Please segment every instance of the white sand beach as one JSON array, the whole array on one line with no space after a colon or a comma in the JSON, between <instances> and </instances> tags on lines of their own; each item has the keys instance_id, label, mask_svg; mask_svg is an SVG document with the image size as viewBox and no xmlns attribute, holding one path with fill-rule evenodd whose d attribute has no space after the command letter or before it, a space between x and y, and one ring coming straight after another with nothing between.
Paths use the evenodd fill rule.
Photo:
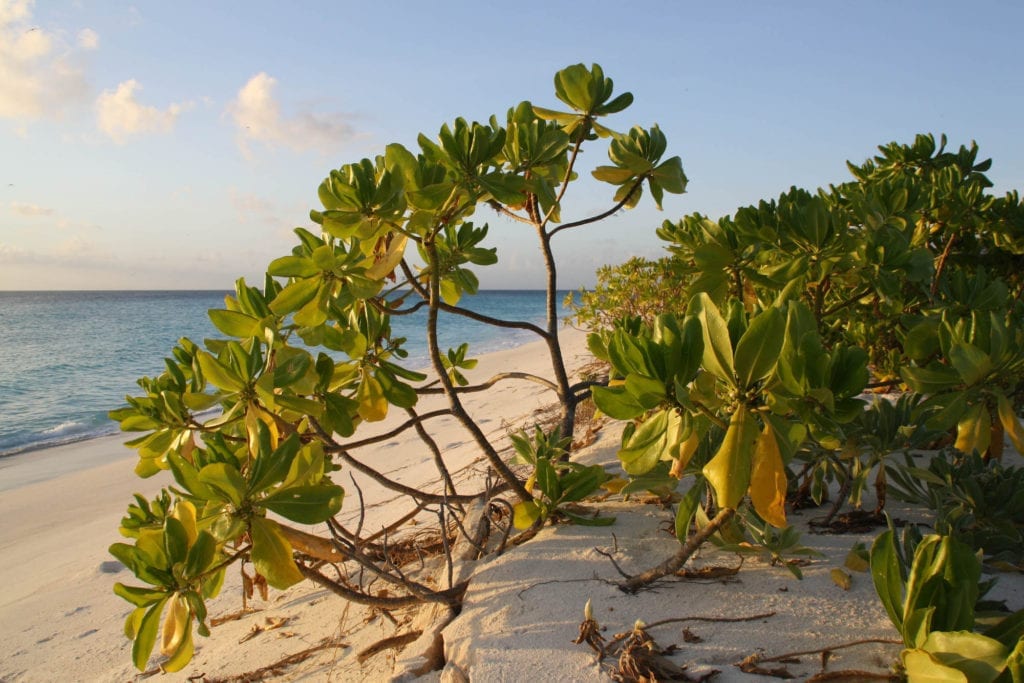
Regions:
<instances>
[{"instance_id":1,"label":"white sand beach","mask_svg":"<svg viewBox=\"0 0 1024 683\"><path fill-rule=\"evenodd\" d=\"M470 565L472 578L461 613L442 632L446 669L422 674L422 680L523 681L609 681L606 668L587 645L574 643L588 598L607 641L641 621L676 620L649 629L659 646L679 645L674 661L696 677L718 670L715 681L768 681L772 677L741 672L736 664L753 653L768 657L841 645L858 639L897 639L866 573L853 573L849 591L838 586L830 576L856 541L870 542L873 535L804 535L803 542L823 554L803 568L803 581L762 559L748 558L736 576L666 580L631 597L613 585L620 576L607 554L626 572L639 572L672 552L671 511L642 499L600 503L600 510L618 519L611 527L548 526L526 543ZM0 681L129 681L141 678L130 662L130 644L121 631L130 606L111 591L114 581L137 582L105 549L120 538L116 527L134 491L150 496L171 482L169 475L141 481L131 471L136 458L119 435L0 460L0 644ZM413 609L386 613L349 604L309 582L252 602L244 615L238 570L230 570L223 592L209 604L213 636L197 639L195 659L181 672L171 676L152 669L155 681L251 681L255 680L366 681L414 678L427 637L402 649L384 640L423 629ZM528 425L552 398L540 385L510 380L492 392L468 396L467 407L489 433L499 434ZM436 471L414 434L404 434L380 446L355 453L409 485L435 485ZM463 480L481 481L487 468L456 424L431 424L451 469ZM883 675L899 653L900 645L877 643L836 650L827 658L826 671L855 669ZM482 357L472 376L477 381L507 369L544 374L546 354L539 342ZM363 479L358 479L368 510L364 528L379 527L407 513L407 502ZM620 427L610 423L575 458L615 469ZM1024 583L1019 575L1004 575L994 593L1016 610L1024 606ZM822 671L822 656L812 655L764 667L783 667L800 680ZM562 338L571 369L588 361L583 333L566 329ZM736 555L710 550L699 554L695 566L736 567ZM822 512L811 510L790 517L801 529ZM334 477L353 496L348 467ZM397 413L375 428L386 431L406 418ZM342 517L351 521L354 507L346 502ZM895 516L913 514L892 506Z\"/></svg>"}]
</instances>

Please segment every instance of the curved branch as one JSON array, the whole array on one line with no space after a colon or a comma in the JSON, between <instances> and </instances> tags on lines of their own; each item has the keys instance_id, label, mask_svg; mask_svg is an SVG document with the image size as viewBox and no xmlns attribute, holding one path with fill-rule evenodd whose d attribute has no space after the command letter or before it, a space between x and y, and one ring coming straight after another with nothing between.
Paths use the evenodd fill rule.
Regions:
<instances>
[{"instance_id":1,"label":"curved branch","mask_svg":"<svg viewBox=\"0 0 1024 683\"><path fill-rule=\"evenodd\" d=\"M646 179L646 176L640 176L624 198L612 208L601 214L585 219L561 225L547 233L550 238L560 231L593 223L604 219L616 213L625 206Z\"/></svg>"},{"instance_id":2,"label":"curved branch","mask_svg":"<svg viewBox=\"0 0 1024 683\"><path fill-rule=\"evenodd\" d=\"M531 220L513 212L497 201L493 199L487 202L489 206L502 215L518 222L533 226L534 222Z\"/></svg>"},{"instance_id":3,"label":"curved branch","mask_svg":"<svg viewBox=\"0 0 1024 683\"><path fill-rule=\"evenodd\" d=\"M438 309L454 315L458 315L472 319L476 321L498 327L510 329L522 329L530 331L545 339L549 336L545 331L536 325L523 321L508 321L481 314L471 310L438 302Z\"/></svg>"},{"instance_id":4,"label":"curved branch","mask_svg":"<svg viewBox=\"0 0 1024 683\"><path fill-rule=\"evenodd\" d=\"M494 375L488 380L481 384L470 386L454 388L455 393L473 393L488 390L500 381L511 379L521 379L539 384L553 391L557 391L557 386L552 382L542 377L528 373L520 372L506 372ZM433 395L446 393L444 388L433 386L439 382L436 380L427 386L417 390L420 395Z\"/></svg>"},{"instance_id":5,"label":"curved branch","mask_svg":"<svg viewBox=\"0 0 1024 683\"><path fill-rule=\"evenodd\" d=\"M522 482L502 459L500 455L484 434L479 425L469 416L456 393L441 360L437 331L437 317L440 299L440 279L436 269L438 254L436 245L431 241L424 244L427 255L428 263L434 263L435 269L430 272L430 303L427 326L428 350L432 366L444 387L452 414L471 435L484 454L491 466L514 491L521 500L530 502L534 498Z\"/></svg>"},{"instance_id":6,"label":"curved branch","mask_svg":"<svg viewBox=\"0 0 1024 683\"><path fill-rule=\"evenodd\" d=\"M321 438L325 441L324 448L325 452L337 455L352 468L367 476L385 488L408 496L415 500L438 504L448 501L461 502L469 502L480 495L442 495L429 493L390 479L386 475L354 458L349 451L352 446L344 446L336 443L314 419L310 417L310 423ZM407 428L417 420L406 422L397 432L388 433L393 435ZM423 417L449 414L449 411L436 411ZM363 442L375 443L385 439L376 437Z\"/></svg>"},{"instance_id":7,"label":"curved branch","mask_svg":"<svg viewBox=\"0 0 1024 683\"><path fill-rule=\"evenodd\" d=\"M336 452L349 466L367 476L388 489L408 496L418 501L437 504L443 503L447 501L453 502L468 503L480 495L450 495L432 494L394 481L378 471L357 460L347 450L341 450Z\"/></svg>"},{"instance_id":8,"label":"curved branch","mask_svg":"<svg viewBox=\"0 0 1024 683\"><path fill-rule=\"evenodd\" d=\"M445 484L445 490L447 494L453 496L457 495L457 491L454 482L448 469L445 463L440 449L435 439L426 431L413 408L407 408L406 411L415 421L414 426L420 440L427 445L433 456L435 465Z\"/></svg>"},{"instance_id":9,"label":"curved branch","mask_svg":"<svg viewBox=\"0 0 1024 683\"><path fill-rule=\"evenodd\" d=\"M343 585L330 579L314 569L298 564L298 568L304 577L318 584L345 599L358 604L387 609L395 609L417 605L426 601L437 602L452 606L458 605L468 585L468 581L464 581L450 589L430 593L422 597L413 595L397 597L382 597L366 594Z\"/></svg>"},{"instance_id":10,"label":"curved branch","mask_svg":"<svg viewBox=\"0 0 1024 683\"><path fill-rule=\"evenodd\" d=\"M379 443L395 437L412 427L429 419L451 415L450 409L439 409L418 416L383 434L348 443L338 443L316 422L316 430L319 436L326 441L325 448L328 452L335 452L343 450L350 450Z\"/></svg>"},{"instance_id":11,"label":"curved branch","mask_svg":"<svg viewBox=\"0 0 1024 683\"><path fill-rule=\"evenodd\" d=\"M389 315L405 316L413 314L428 304L426 301L419 301L406 309L393 309L382 304L379 300L375 298L368 301L380 312Z\"/></svg>"},{"instance_id":12,"label":"curved branch","mask_svg":"<svg viewBox=\"0 0 1024 683\"><path fill-rule=\"evenodd\" d=\"M590 396L592 387L603 387L608 385L608 379L603 380L588 380L579 382L569 387L569 391L576 396L578 400L582 400Z\"/></svg>"},{"instance_id":13,"label":"curved branch","mask_svg":"<svg viewBox=\"0 0 1024 683\"><path fill-rule=\"evenodd\" d=\"M421 601L437 601L433 596L435 591L406 577L389 559L385 548L382 561L390 565L395 573L390 572L377 566L375 559L364 554L350 542L336 539L332 542L280 524L279 527L294 549L313 558L334 564L350 560L355 562L383 581L404 588ZM325 544L331 546L330 550L326 549ZM301 564L296 565L301 569L303 568ZM354 590L344 586L349 591Z\"/></svg>"}]
</instances>

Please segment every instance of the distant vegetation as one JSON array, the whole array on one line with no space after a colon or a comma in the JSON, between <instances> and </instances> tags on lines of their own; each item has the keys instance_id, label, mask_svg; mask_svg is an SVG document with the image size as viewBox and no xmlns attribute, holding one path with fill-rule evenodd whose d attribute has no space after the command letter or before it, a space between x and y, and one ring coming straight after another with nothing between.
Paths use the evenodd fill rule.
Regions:
<instances>
[{"instance_id":1,"label":"distant vegetation","mask_svg":"<svg viewBox=\"0 0 1024 683\"><path fill-rule=\"evenodd\" d=\"M610 385L593 389L596 406L612 417L629 420L619 455L630 482L623 490L643 488L675 499L679 552L648 573L625 582L627 590L678 570L703 538L759 546L796 570L779 552L798 549L784 534L786 505L820 505L839 492L820 523L835 528L882 524L889 479L896 479L898 497L930 505L938 513L940 536L906 542L902 556L884 539L872 554L876 585L908 644L902 661L911 680L1022 680L1024 611L983 626L973 620L979 569L968 569L976 549L990 558L990 568L1024 570L1015 547L1024 525L1016 488L1019 470L999 466L1005 436L1024 452L1024 431L1018 417L1024 396L1024 207L1016 191L999 197L988 194L990 160L979 160L977 145L947 151L947 141L920 134L911 145L888 143L872 160L849 166L853 181L812 192L796 188L716 221L696 213L658 229L671 255L658 261L635 260L599 271L597 288L578 296L576 321L591 328L590 349L611 366ZM928 469L889 456L921 448L942 448ZM899 391L899 401L864 401L865 389ZM945 596L973 583L965 603L954 609ZM864 491L872 484L876 492L873 510L861 510ZM693 484L679 498L678 481L692 477ZM838 516L844 503L854 510Z\"/></svg>"}]
</instances>

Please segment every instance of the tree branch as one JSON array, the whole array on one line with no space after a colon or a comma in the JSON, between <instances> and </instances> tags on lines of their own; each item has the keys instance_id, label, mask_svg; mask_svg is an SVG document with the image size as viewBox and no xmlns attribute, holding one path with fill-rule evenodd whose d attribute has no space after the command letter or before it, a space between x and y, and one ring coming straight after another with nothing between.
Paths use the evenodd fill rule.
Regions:
<instances>
[{"instance_id":1,"label":"tree branch","mask_svg":"<svg viewBox=\"0 0 1024 683\"><path fill-rule=\"evenodd\" d=\"M455 393L474 393L484 391L491 388L500 381L511 379L519 379L539 384L553 391L557 391L557 386L552 382L542 377L528 373L520 372L507 372L494 375L488 380L482 384L463 387L454 387ZM435 380L431 385L417 390L419 394L424 395L441 394L445 393L443 388L434 387L439 382Z\"/></svg>"},{"instance_id":2,"label":"tree branch","mask_svg":"<svg viewBox=\"0 0 1024 683\"><path fill-rule=\"evenodd\" d=\"M710 521L708 525L691 536L682 544L675 554L656 566L619 584L618 588L624 592L632 594L663 577L678 572L697 549L733 517L736 512L734 508L722 508Z\"/></svg>"},{"instance_id":3,"label":"tree branch","mask_svg":"<svg viewBox=\"0 0 1024 683\"><path fill-rule=\"evenodd\" d=\"M383 597L370 595L343 585L328 578L318 571L309 567L304 566L300 563L297 567L304 577L316 583L347 600L359 604L385 609L395 609L417 605L426 601L442 603L451 606L458 606L468 585L468 580L444 591L430 592L425 598L413 595L396 597Z\"/></svg>"},{"instance_id":4,"label":"tree branch","mask_svg":"<svg viewBox=\"0 0 1024 683\"><path fill-rule=\"evenodd\" d=\"M548 237L552 237L560 231L585 225L600 221L614 214L624 207L629 202L633 195L641 186L646 177L642 176L633 185L626 197L609 210L601 214L585 219L560 225L547 233Z\"/></svg>"}]
</instances>

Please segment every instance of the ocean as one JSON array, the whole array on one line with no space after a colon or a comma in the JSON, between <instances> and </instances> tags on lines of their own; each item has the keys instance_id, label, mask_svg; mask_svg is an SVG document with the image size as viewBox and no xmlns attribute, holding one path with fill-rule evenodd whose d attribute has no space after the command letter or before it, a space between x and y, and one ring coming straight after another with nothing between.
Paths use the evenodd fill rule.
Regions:
<instances>
[{"instance_id":1,"label":"ocean","mask_svg":"<svg viewBox=\"0 0 1024 683\"><path fill-rule=\"evenodd\" d=\"M208 320L207 310L224 307L224 291L82 291L78 292L0 292L0 457L116 433L118 426L107 417L108 411L124 406L124 396L140 393L136 379L161 373L175 343L183 336L199 343L206 338L223 337ZM443 316L439 333L443 348L469 341L471 356L509 348L538 339L530 331L495 329L461 317ZM544 319L544 291L491 290L463 299L460 305L494 317L542 324ZM425 310L411 316L394 316L391 325L396 336L405 336L410 357L403 364L414 369L428 366L424 336ZM569 312L560 308L562 318Z\"/></svg>"}]
</instances>

